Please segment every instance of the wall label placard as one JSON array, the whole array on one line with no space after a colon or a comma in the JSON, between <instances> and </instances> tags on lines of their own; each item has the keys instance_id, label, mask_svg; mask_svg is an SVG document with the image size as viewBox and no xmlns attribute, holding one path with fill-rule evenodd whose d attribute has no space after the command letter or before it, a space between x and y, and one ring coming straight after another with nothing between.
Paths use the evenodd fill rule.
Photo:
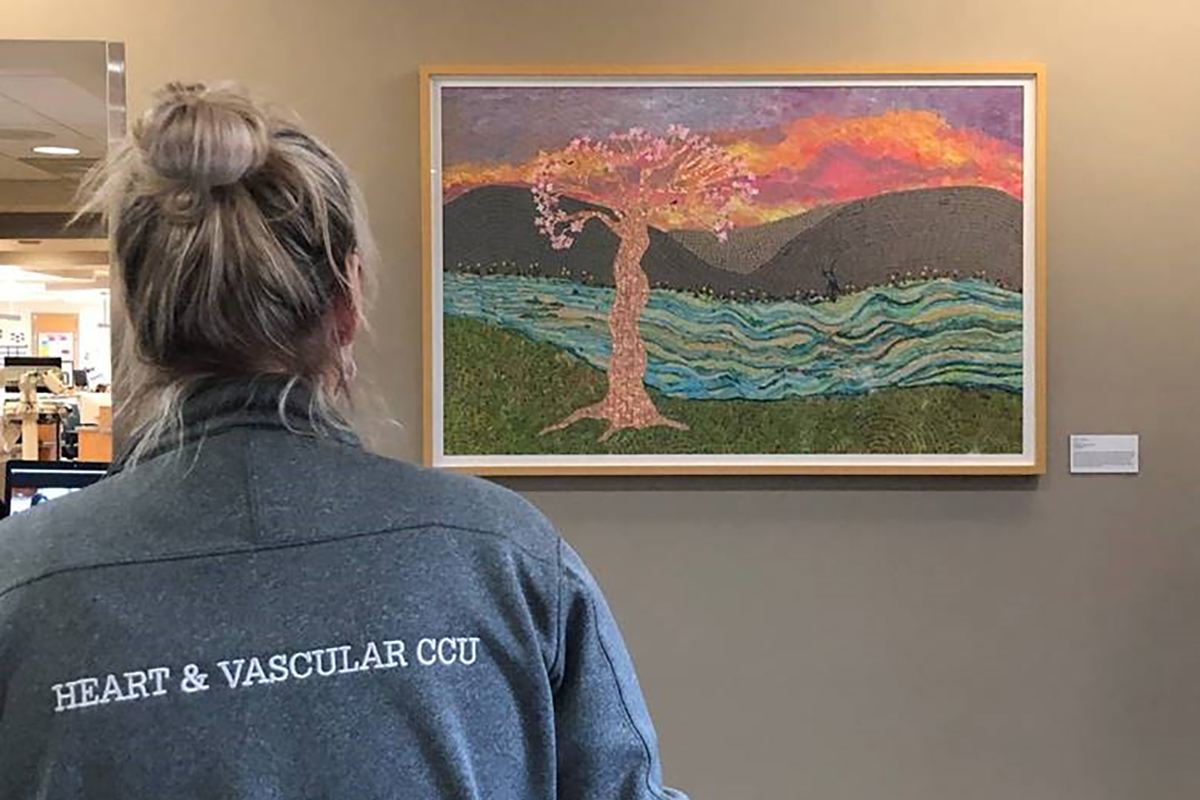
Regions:
<instances>
[{"instance_id":1,"label":"wall label placard","mask_svg":"<svg viewBox=\"0 0 1200 800\"><path fill-rule=\"evenodd\" d=\"M1131 435L1071 435L1070 440L1070 470L1072 474L1137 474L1140 468L1139 461L1139 434Z\"/></svg>"}]
</instances>

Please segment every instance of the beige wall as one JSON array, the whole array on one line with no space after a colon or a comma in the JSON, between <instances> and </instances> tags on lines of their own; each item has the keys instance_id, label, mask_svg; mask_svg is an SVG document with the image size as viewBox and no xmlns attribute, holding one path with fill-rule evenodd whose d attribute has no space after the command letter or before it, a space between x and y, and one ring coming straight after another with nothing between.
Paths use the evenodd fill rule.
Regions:
<instances>
[{"instance_id":1,"label":"beige wall","mask_svg":"<svg viewBox=\"0 0 1200 800\"><path fill-rule=\"evenodd\" d=\"M541 506L594 565L623 624L662 736L668 778L700 798L904 800L1193 800L1200 791L1200 552L1196 480L1200 280L1200 7L1190 0L787 0L547 2L431 0L427 2L180 0L4 0L3 36L108 38L126 40L132 98L171 78L237 78L298 111L342 153L363 180L387 260L370 373L411 428L387 449L414 457L419 439L419 242L416 66L423 62L670 62L1042 60L1049 69L1049 221L1050 473L1042 480L543 480L511 482ZM1065 472L1065 441L1071 431L1141 431L1145 471L1137 478L1072 478Z\"/></svg>"}]
</instances>

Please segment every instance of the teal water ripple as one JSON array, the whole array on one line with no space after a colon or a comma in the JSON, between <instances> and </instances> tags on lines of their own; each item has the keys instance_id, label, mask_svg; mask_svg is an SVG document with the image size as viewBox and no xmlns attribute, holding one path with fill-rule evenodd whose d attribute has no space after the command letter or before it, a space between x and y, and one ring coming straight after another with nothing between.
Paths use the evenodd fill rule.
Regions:
<instances>
[{"instance_id":1,"label":"teal water ripple","mask_svg":"<svg viewBox=\"0 0 1200 800\"><path fill-rule=\"evenodd\" d=\"M883 388L942 384L1022 391L1022 296L981 281L948 279L895 287L880 287L817 306L788 301L750 303L700 297L683 292L653 291L639 326L648 352L647 384L669 396L696 399L771 399L868 392ZM484 276L448 272L443 274L443 313L485 321L568 351L600 370L606 370L611 350L606 316L615 291L554 279L513 276Z\"/></svg>"}]
</instances>

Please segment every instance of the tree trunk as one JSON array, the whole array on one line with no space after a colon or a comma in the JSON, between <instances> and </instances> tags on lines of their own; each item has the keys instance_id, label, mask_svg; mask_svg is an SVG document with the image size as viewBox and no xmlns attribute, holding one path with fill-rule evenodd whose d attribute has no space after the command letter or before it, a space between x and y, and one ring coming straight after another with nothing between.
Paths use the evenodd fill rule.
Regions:
<instances>
[{"instance_id":1,"label":"tree trunk","mask_svg":"<svg viewBox=\"0 0 1200 800\"><path fill-rule=\"evenodd\" d=\"M605 221L619 237L619 246L614 262L615 297L609 313L609 325L612 347L612 353L607 374L608 388L605 397L599 402L575 411L559 422L543 429L542 434L563 429L582 419L600 419L608 421L608 427L598 441L605 441L618 431L627 428L641 429L660 425L687 431L686 424L665 417L659 413L646 391L644 381L647 358L639 327L640 316L649 298L650 289L648 280L639 263L649 246L649 233L646 212L630 211L622 214L619 222Z\"/></svg>"}]
</instances>

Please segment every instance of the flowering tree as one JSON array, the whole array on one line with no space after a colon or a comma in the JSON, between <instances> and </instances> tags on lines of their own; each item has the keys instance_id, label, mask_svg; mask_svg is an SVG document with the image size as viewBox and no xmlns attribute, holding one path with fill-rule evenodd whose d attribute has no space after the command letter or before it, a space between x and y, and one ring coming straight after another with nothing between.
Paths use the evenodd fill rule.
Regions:
<instances>
[{"instance_id":1,"label":"flowering tree","mask_svg":"<svg viewBox=\"0 0 1200 800\"><path fill-rule=\"evenodd\" d=\"M645 390L646 350L639 331L639 319L649 297L649 284L640 262L649 246L649 226L708 228L723 242L733 225L728 215L737 200L749 200L757 192L753 177L742 161L707 138L674 124L661 137L637 128L611 134L607 139L575 138L563 150L539 153L533 192L537 213L535 225L556 250L569 248L590 220L598 220L620 238L613 266L616 293L609 314L612 353L607 373L608 387L604 398L543 429L543 434L565 428L582 419L603 419L609 424L600 442L622 429L664 426L686 430L688 425L661 415ZM604 207L566 212L559 205L564 195Z\"/></svg>"}]
</instances>

